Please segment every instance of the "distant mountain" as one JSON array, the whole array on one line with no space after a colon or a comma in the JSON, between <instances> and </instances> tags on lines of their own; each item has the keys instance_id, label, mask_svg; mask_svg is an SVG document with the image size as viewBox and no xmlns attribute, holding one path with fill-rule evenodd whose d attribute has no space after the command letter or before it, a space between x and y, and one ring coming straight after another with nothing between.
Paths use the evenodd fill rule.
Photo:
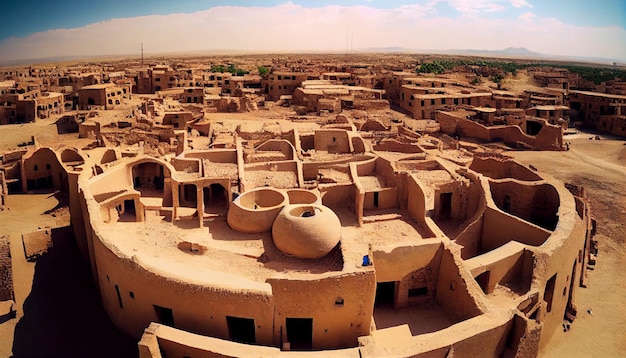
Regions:
<instances>
[{"instance_id":1,"label":"distant mountain","mask_svg":"<svg viewBox=\"0 0 626 358\"><path fill-rule=\"evenodd\" d=\"M582 62L590 62L590 63L610 65L614 63L618 65L624 65L624 60L618 60L609 58L597 57L556 55L535 52L523 47L510 47L500 50L461 49L441 50L412 49L401 47L385 47L383 48L369 48L358 50L358 52L383 53L408 53L431 54L453 55L462 56L474 56L529 59L544 60Z\"/></svg>"},{"instance_id":2,"label":"distant mountain","mask_svg":"<svg viewBox=\"0 0 626 358\"><path fill-rule=\"evenodd\" d=\"M543 54L536 52L531 51L525 48L519 48L509 47L502 50L490 50L468 49L456 49L440 51L439 53L446 54L462 55L483 56L505 57L528 58L546 58L547 56Z\"/></svg>"}]
</instances>

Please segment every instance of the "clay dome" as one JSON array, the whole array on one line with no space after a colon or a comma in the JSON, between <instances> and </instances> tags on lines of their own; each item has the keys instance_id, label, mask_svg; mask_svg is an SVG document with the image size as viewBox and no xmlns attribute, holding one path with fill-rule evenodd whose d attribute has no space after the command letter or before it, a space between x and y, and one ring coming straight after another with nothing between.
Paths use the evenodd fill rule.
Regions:
<instances>
[{"instance_id":1,"label":"clay dome","mask_svg":"<svg viewBox=\"0 0 626 358\"><path fill-rule=\"evenodd\" d=\"M296 204L285 206L277 217L273 225L272 230L273 241L277 248L283 252L300 258L313 259L322 257L329 253L339 242L341 234L341 227L340 220L330 208L319 204Z\"/></svg>"}]
</instances>

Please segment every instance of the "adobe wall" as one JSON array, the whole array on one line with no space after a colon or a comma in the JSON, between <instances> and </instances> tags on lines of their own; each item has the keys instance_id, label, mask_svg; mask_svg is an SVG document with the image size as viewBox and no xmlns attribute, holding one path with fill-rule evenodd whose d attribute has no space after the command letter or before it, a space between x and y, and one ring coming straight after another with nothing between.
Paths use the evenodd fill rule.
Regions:
<instances>
[{"instance_id":1,"label":"adobe wall","mask_svg":"<svg viewBox=\"0 0 626 358\"><path fill-rule=\"evenodd\" d=\"M540 342L540 347L544 347L557 329L561 329L562 322L571 293L573 305L575 302L575 294L578 289L581 276L585 270L581 270L585 253L585 241L591 239L587 237L588 217L581 219L576 213L576 206L574 198L570 195L566 195L567 191L564 186L558 185L557 189L561 198L561 203L558 214L560 219L558 225L550 238L542 247L543 251L536 254L533 284L533 288L537 288L540 292L540 298L543 302L537 319L543 324L543 329ZM549 292L549 280L554 277L551 296ZM551 300L551 309L548 313L548 304ZM581 312L580 306L577 312Z\"/></svg>"},{"instance_id":2,"label":"adobe wall","mask_svg":"<svg viewBox=\"0 0 626 358\"><path fill-rule=\"evenodd\" d=\"M286 343L286 318L313 318L312 350L352 347L356 346L358 337L369 335L376 287L376 279L373 269L365 269L358 272L329 277L321 277L317 279L310 277L300 280L296 278L273 278L266 280L273 288L275 304L274 337L278 340L281 336Z\"/></svg>"},{"instance_id":3,"label":"adobe wall","mask_svg":"<svg viewBox=\"0 0 626 358\"><path fill-rule=\"evenodd\" d=\"M185 283L186 278L171 276L156 266L130 258L120 257L103 245L99 238L95 238L94 245L96 262L98 269L100 291L103 305L109 316L118 329L138 339L150 322L159 322L154 305L172 309L175 326L188 331L228 339L229 335L225 316L253 318L255 323L257 344L273 345L272 329L273 323L273 301L270 289L264 285L254 284L254 289L238 278L226 278L224 274L208 275L207 279L222 277L223 282L201 283L195 280ZM237 282L237 287L224 286L229 282ZM118 298L116 290L119 290L122 304ZM164 262L161 267L168 267ZM129 295L132 291L134 298Z\"/></svg>"},{"instance_id":4,"label":"adobe wall","mask_svg":"<svg viewBox=\"0 0 626 358\"><path fill-rule=\"evenodd\" d=\"M442 308L446 312L452 317L458 320L465 320L480 315L486 311L485 298L479 295L480 289L473 277L464 269L460 269L463 265L457 248L449 244L444 244L439 271L435 300Z\"/></svg>"},{"instance_id":5,"label":"adobe wall","mask_svg":"<svg viewBox=\"0 0 626 358\"><path fill-rule=\"evenodd\" d=\"M389 282L394 281L398 282L395 298L394 307L399 308L428 302L436 296L436 291L443 246L440 239L433 239L429 240L423 240L417 245L398 247L378 247L372 250L372 259L376 272L376 282ZM425 289L427 293L419 297L410 297L409 289Z\"/></svg>"},{"instance_id":6,"label":"adobe wall","mask_svg":"<svg viewBox=\"0 0 626 358\"><path fill-rule=\"evenodd\" d=\"M26 154L22 158L20 169L21 169L22 192L26 192L31 189L38 188L48 188L56 190L67 190L67 175L65 170L59 162L55 152L48 148L40 148L35 150L31 155Z\"/></svg>"},{"instance_id":7,"label":"adobe wall","mask_svg":"<svg viewBox=\"0 0 626 358\"><path fill-rule=\"evenodd\" d=\"M314 147L316 151L327 151L330 153L351 153L353 152L350 139L349 140L348 132L344 130L338 130L325 129L321 130L315 130Z\"/></svg>"},{"instance_id":8,"label":"adobe wall","mask_svg":"<svg viewBox=\"0 0 626 358\"><path fill-rule=\"evenodd\" d=\"M406 183L407 197L407 209L412 219L419 223L423 223L426 216L426 200L424 191L420 184L418 179L414 175L410 175L407 179Z\"/></svg>"},{"instance_id":9,"label":"adobe wall","mask_svg":"<svg viewBox=\"0 0 626 358\"><path fill-rule=\"evenodd\" d=\"M278 348L244 344L203 336L180 330L153 322L143 335L139 345L139 358L161 358L165 356L177 358L192 357L232 357L234 352L241 357L289 357L309 355L312 353L282 351ZM348 348L350 349L328 350L323 352L325 357L360 358L360 348Z\"/></svg>"},{"instance_id":10,"label":"adobe wall","mask_svg":"<svg viewBox=\"0 0 626 358\"><path fill-rule=\"evenodd\" d=\"M4 171L0 171L0 211L4 210L6 206L6 199L9 193L8 192L8 187L6 181L5 173Z\"/></svg>"},{"instance_id":11,"label":"adobe wall","mask_svg":"<svg viewBox=\"0 0 626 358\"><path fill-rule=\"evenodd\" d=\"M322 185L318 186L322 197L322 204L331 208L336 207L349 207L353 205L355 199L356 191L356 187L351 183L345 183L347 184L326 185Z\"/></svg>"},{"instance_id":12,"label":"adobe wall","mask_svg":"<svg viewBox=\"0 0 626 358\"><path fill-rule=\"evenodd\" d=\"M513 180L489 181L491 197L496 206L504 211L549 230L554 229L554 225L558 220L557 212L560 204L558 191L551 185L543 183L524 183Z\"/></svg>"},{"instance_id":13,"label":"adobe wall","mask_svg":"<svg viewBox=\"0 0 626 358\"><path fill-rule=\"evenodd\" d=\"M486 294L492 293L497 285L504 285L511 284L507 287L515 287L519 294L524 294L529 290L532 277L533 263L534 262L532 252L524 249L524 245L511 241L495 250L490 251L479 256L466 260L465 263L466 267L475 278L488 271L488 281L480 286Z\"/></svg>"},{"instance_id":14,"label":"adobe wall","mask_svg":"<svg viewBox=\"0 0 626 358\"><path fill-rule=\"evenodd\" d=\"M475 181L464 180L462 181L451 181L437 186L434 192L434 202L433 217L436 221L449 220L465 220L475 214L479 204L479 197L481 193L479 184ZM451 195L450 211L447 213L444 205L443 198L446 194Z\"/></svg>"},{"instance_id":15,"label":"adobe wall","mask_svg":"<svg viewBox=\"0 0 626 358\"><path fill-rule=\"evenodd\" d=\"M442 132L451 135L459 135L478 139L486 142L490 142L494 140L501 140L511 146L516 146L518 142L527 144L538 150L563 150L563 130L561 126L550 125L546 122L542 123L542 128L539 133L535 136L526 135L520 127L516 125L486 127L476 122L463 118L453 116L439 110L436 114L436 119L440 124Z\"/></svg>"},{"instance_id":16,"label":"adobe wall","mask_svg":"<svg viewBox=\"0 0 626 358\"><path fill-rule=\"evenodd\" d=\"M80 109L87 109L90 107L106 107L107 104L106 99L106 88L101 88L99 89L80 89L79 94L78 104ZM93 104L89 104L89 99L93 99Z\"/></svg>"},{"instance_id":17,"label":"adobe wall","mask_svg":"<svg viewBox=\"0 0 626 358\"><path fill-rule=\"evenodd\" d=\"M528 168L513 160L506 160L490 157L484 157L474 156L469 168L470 169L493 179L499 179L510 178L525 181L535 181L542 180L542 178L534 172Z\"/></svg>"},{"instance_id":18,"label":"adobe wall","mask_svg":"<svg viewBox=\"0 0 626 358\"><path fill-rule=\"evenodd\" d=\"M481 247L483 251L491 250L499 247L510 241L514 241L533 246L540 246L549 238L550 232L540 227L524 221L519 218L490 207L487 207L484 214L483 227L481 241Z\"/></svg>"},{"instance_id":19,"label":"adobe wall","mask_svg":"<svg viewBox=\"0 0 626 358\"><path fill-rule=\"evenodd\" d=\"M10 241L8 236L0 235L0 301L15 301L13 281L12 263L10 249Z\"/></svg>"}]
</instances>

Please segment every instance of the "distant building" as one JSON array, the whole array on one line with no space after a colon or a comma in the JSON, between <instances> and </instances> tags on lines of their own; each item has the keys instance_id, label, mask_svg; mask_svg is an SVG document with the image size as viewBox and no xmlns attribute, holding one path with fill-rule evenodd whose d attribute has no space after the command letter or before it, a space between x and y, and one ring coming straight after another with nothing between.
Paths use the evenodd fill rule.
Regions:
<instances>
[{"instance_id":1,"label":"distant building","mask_svg":"<svg viewBox=\"0 0 626 358\"><path fill-rule=\"evenodd\" d=\"M125 102L131 95L129 86L121 86L111 83L101 84L82 87L79 93L78 104L80 110L95 109L101 109L108 110L117 108Z\"/></svg>"}]
</instances>

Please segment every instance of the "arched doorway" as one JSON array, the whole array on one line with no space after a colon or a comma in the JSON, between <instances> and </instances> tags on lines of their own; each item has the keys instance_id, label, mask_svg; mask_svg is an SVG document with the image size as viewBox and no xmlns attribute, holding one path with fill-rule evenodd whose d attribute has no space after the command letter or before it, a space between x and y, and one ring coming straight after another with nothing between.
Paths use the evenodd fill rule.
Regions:
<instances>
[{"instance_id":1,"label":"arched doorway","mask_svg":"<svg viewBox=\"0 0 626 358\"><path fill-rule=\"evenodd\" d=\"M164 189L165 173L163 165L153 162L146 162L135 165L132 169L133 186L135 190L140 191L142 196L155 196L162 197Z\"/></svg>"},{"instance_id":2,"label":"arched doorway","mask_svg":"<svg viewBox=\"0 0 626 358\"><path fill-rule=\"evenodd\" d=\"M213 183L207 187L203 187L203 197L204 203L205 213L226 213L228 206L228 192L224 186L218 183Z\"/></svg>"}]
</instances>

